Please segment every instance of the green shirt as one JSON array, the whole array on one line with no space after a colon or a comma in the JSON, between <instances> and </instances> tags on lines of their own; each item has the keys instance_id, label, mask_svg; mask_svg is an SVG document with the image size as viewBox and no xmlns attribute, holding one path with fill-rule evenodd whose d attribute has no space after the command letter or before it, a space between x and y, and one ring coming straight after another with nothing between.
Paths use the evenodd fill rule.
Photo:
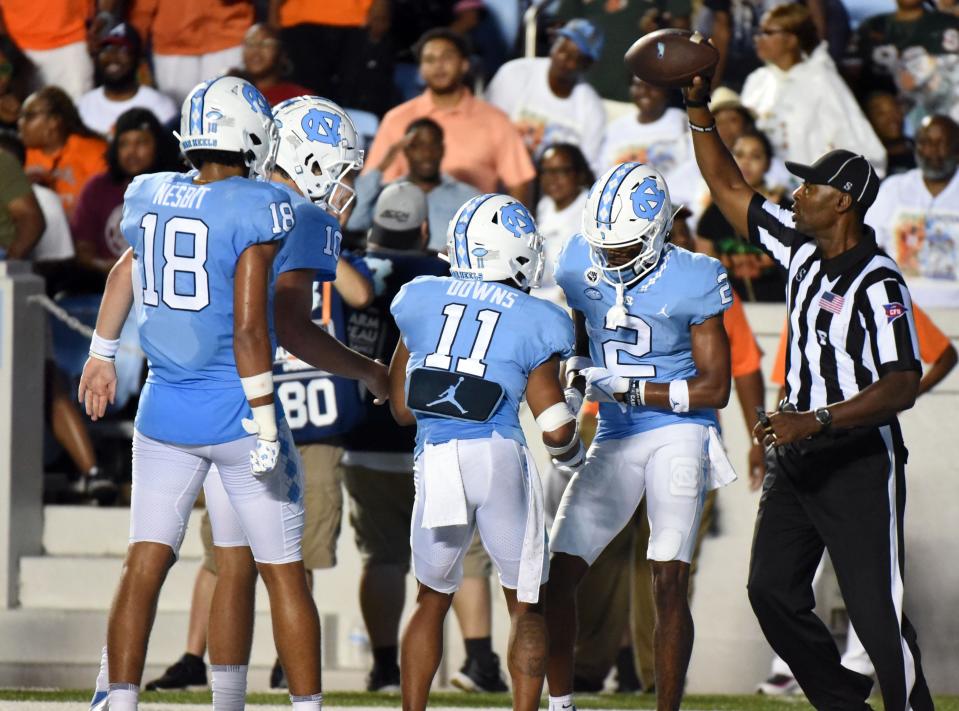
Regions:
<instances>
[{"instance_id":1,"label":"green shirt","mask_svg":"<svg viewBox=\"0 0 959 711\"><path fill-rule=\"evenodd\" d=\"M16 227L7 207L11 202L25 195L31 191L31 186L21 166L16 158L5 150L0 149L0 248L5 250L9 248L16 236Z\"/></svg>"},{"instance_id":2,"label":"green shirt","mask_svg":"<svg viewBox=\"0 0 959 711\"><path fill-rule=\"evenodd\" d=\"M864 82L869 89L882 88L895 90L893 78L903 52L911 47L921 47L931 55L956 54L959 50L959 17L941 12L924 12L917 21L905 22L897 20L894 13L877 15L866 19L859 27L855 41L855 54L862 63Z\"/></svg>"},{"instance_id":3,"label":"green shirt","mask_svg":"<svg viewBox=\"0 0 959 711\"><path fill-rule=\"evenodd\" d=\"M629 91L631 76L624 64L623 58L626 51L641 35L639 27L641 18L654 7L675 17L691 15L692 0L561 0L557 18L563 21L578 17L588 19L601 30L604 36L604 44L601 56L592 66L586 75L586 79L604 99L631 102Z\"/></svg>"}]
</instances>

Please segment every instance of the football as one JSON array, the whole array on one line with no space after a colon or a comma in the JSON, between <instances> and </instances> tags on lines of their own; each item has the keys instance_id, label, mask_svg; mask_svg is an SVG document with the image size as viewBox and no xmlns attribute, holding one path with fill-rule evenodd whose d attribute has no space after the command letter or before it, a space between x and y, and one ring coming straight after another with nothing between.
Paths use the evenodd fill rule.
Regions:
<instances>
[{"instance_id":1,"label":"football","mask_svg":"<svg viewBox=\"0 0 959 711\"><path fill-rule=\"evenodd\" d=\"M647 34L636 41L625 54L624 61L628 69L638 78L657 86L666 88L688 86L696 75L709 76L719 60L719 54L716 48L707 42L701 34L679 29L662 29Z\"/></svg>"}]
</instances>

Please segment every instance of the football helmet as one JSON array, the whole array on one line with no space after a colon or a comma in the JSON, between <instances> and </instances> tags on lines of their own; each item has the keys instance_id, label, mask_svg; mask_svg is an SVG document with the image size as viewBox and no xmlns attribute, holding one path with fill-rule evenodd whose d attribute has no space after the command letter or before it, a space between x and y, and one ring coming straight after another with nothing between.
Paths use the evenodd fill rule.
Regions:
<instances>
[{"instance_id":1,"label":"football helmet","mask_svg":"<svg viewBox=\"0 0 959 711\"><path fill-rule=\"evenodd\" d=\"M447 232L450 273L455 278L488 281L512 280L520 289L527 289L537 286L543 270L543 240L528 209L510 196L499 194L485 194L471 199L461 206L450 223Z\"/></svg>"},{"instance_id":2,"label":"football helmet","mask_svg":"<svg viewBox=\"0 0 959 711\"><path fill-rule=\"evenodd\" d=\"M243 153L250 178L267 179L272 170L277 144L277 134L269 104L256 87L248 81L235 77L224 76L197 84L184 101L181 113L180 132L175 134L186 158L194 150L212 150Z\"/></svg>"},{"instance_id":3,"label":"football helmet","mask_svg":"<svg viewBox=\"0 0 959 711\"><path fill-rule=\"evenodd\" d=\"M350 170L362 169L365 151L358 148L358 135L353 122L343 109L329 99L313 96L300 96L285 101L274 107L273 114L280 136L276 164L286 172L304 195L314 202L339 214L347 208L355 195L353 188L341 181Z\"/></svg>"},{"instance_id":4,"label":"football helmet","mask_svg":"<svg viewBox=\"0 0 959 711\"><path fill-rule=\"evenodd\" d=\"M583 236L592 248L591 259L608 283L628 286L641 278L657 264L674 215L666 182L662 175L652 166L636 162L628 162L615 166L602 175L591 187L582 217ZM608 264L606 250L629 247L634 245L643 245L638 254L626 263L615 267Z\"/></svg>"}]
</instances>

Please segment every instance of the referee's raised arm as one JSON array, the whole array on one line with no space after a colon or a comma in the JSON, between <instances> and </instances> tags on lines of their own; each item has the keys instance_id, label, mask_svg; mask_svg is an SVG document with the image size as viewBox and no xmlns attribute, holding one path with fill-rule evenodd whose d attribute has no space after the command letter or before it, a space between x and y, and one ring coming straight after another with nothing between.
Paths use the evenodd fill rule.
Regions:
<instances>
[{"instance_id":1,"label":"referee's raised arm","mask_svg":"<svg viewBox=\"0 0 959 711\"><path fill-rule=\"evenodd\" d=\"M749 235L748 214L750 203L756 193L747 183L733 157L718 135L714 118L708 108L709 83L701 77L696 77L692 86L683 90L696 159L700 170L715 203L738 235Z\"/></svg>"}]
</instances>

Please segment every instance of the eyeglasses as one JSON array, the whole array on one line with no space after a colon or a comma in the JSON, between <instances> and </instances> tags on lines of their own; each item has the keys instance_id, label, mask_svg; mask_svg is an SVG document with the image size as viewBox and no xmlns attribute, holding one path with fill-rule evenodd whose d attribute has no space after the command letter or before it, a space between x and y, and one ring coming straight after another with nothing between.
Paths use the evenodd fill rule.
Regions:
<instances>
[{"instance_id":1,"label":"eyeglasses","mask_svg":"<svg viewBox=\"0 0 959 711\"><path fill-rule=\"evenodd\" d=\"M14 70L13 64L9 62L2 62L0 65L0 77L9 76L13 74Z\"/></svg>"},{"instance_id":2,"label":"eyeglasses","mask_svg":"<svg viewBox=\"0 0 959 711\"><path fill-rule=\"evenodd\" d=\"M564 176L575 172L575 168L571 166L557 166L559 167L541 168L540 175L544 177L549 175Z\"/></svg>"}]
</instances>

